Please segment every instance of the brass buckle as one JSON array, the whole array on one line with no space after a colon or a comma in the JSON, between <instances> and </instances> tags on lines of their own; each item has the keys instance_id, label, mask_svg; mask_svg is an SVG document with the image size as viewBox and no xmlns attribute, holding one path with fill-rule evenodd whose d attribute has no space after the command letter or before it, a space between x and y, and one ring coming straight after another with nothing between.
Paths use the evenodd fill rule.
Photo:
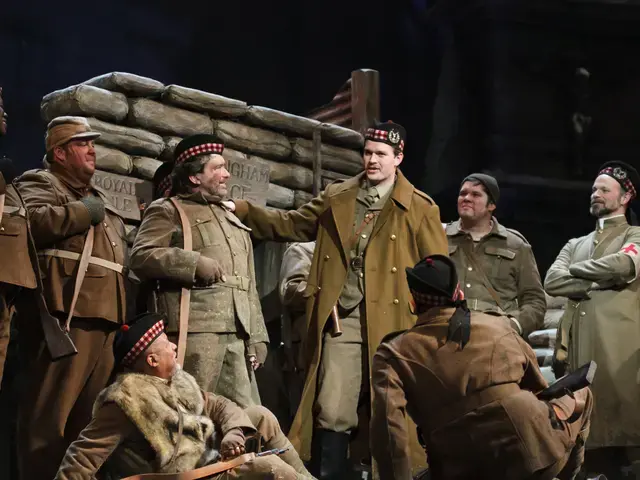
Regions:
<instances>
[{"instance_id":1,"label":"brass buckle","mask_svg":"<svg viewBox=\"0 0 640 480\"><path fill-rule=\"evenodd\" d=\"M362 256L355 256L351 261L351 267L355 270L359 270L363 268L364 260Z\"/></svg>"}]
</instances>

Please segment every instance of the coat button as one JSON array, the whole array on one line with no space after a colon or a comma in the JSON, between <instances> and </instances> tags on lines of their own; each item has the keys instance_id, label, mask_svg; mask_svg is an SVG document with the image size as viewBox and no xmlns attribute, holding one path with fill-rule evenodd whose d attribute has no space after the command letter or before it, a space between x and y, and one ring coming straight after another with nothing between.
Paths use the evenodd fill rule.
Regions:
<instances>
[{"instance_id":1,"label":"coat button","mask_svg":"<svg viewBox=\"0 0 640 480\"><path fill-rule=\"evenodd\" d=\"M330 256L329 255L325 255L324 260L326 261L330 259Z\"/></svg>"},{"instance_id":2,"label":"coat button","mask_svg":"<svg viewBox=\"0 0 640 480\"><path fill-rule=\"evenodd\" d=\"M594 244L596 244L596 245L600 242L597 240L598 239L594 240Z\"/></svg>"},{"instance_id":3,"label":"coat button","mask_svg":"<svg viewBox=\"0 0 640 480\"><path fill-rule=\"evenodd\" d=\"M115 247L116 246L116 242L112 242L112 246Z\"/></svg>"},{"instance_id":4,"label":"coat button","mask_svg":"<svg viewBox=\"0 0 640 480\"><path fill-rule=\"evenodd\" d=\"M580 312L580 316L585 316L586 314L586 312L582 311Z\"/></svg>"},{"instance_id":5,"label":"coat button","mask_svg":"<svg viewBox=\"0 0 640 480\"><path fill-rule=\"evenodd\" d=\"M596 232L599 234L603 233L603 231L604 230L600 229Z\"/></svg>"},{"instance_id":6,"label":"coat button","mask_svg":"<svg viewBox=\"0 0 640 480\"><path fill-rule=\"evenodd\" d=\"M395 234L392 234L390 237L391 240L394 241L395 241L397 237L396 236Z\"/></svg>"},{"instance_id":7,"label":"coat button","mask_svg":"<svg viewBox=\"0 0 640 480\"><path fill-rule=\"evenodd\" d=\"M361 271L359 274L360 279L361 278L365 277L364 276L364 275Z\"/></svg>"},{"instance_id":8,"label":"coat button","mask_svg":"<svg viewBox=\"0 0 640 480\"><path fill-rule=\"evenodd\" d=\"M233 274L234 276L238 276L238 272L236 271L234 271Z\"/></svg>"},{"instance_id":9,"label":"coat button","mask_svg":"<svg viewBox=\"0 0 640 480\"><path fill-rule=\"evenodd\" d=\"M393 300L393 303L397 305L398 303L399 305L399 301L397 298Z\"/></svg>"},{"instance_id":10,"label":"coat button","mask_svg":"<svg viewBox=\"0 0 640 480\"><path fill-rule=\"evenodd\" d=\"M196 223L200 223L202 221L200 219L196 219Z\"/></svg>"},{"instance_id":11,"label":"coat button","mask_svg":"<svg viewBox=\"0 0 640 480\"><path fill-rule=\"evenodd\" d=\"M317 290L320 291L321 289L320 285L319 287L318 285Z\"/></svg>"},{"instance_id":12,"label":"coat button","mask_svg":"<svg viewBox=\"0 0 640 480\"><path fill-rule=\"evenodd\" d=\"M395 267L394 266L391 270L392 273L396 273L397 272L397 268Z\"/></svg>"},{"instance_id":13,"label":"coat button","mask_svg":"<svg viewBox=\"0 0 640 480\"><path fill-rule=\"evenodd\" d=\"M104 222L103 225L105 227L107 227L108 226L106 222Z\"/></svg>"},{"instance_id":14,"label":"coat button","mask_svg":"<svg viewBox=\"0 0 640 480\"><path fill-rule=\"evenodd\" d=\"M237 253L236 252L232 252L233 257L234 256L237 256Z\"/></svg>"},{"instance_id":15,"label":"coat button","mask_svg":"<svg viewBox=\"0 0 640 480\"><path fill-rule=\"evenodd\" d=\"M468 271L472 271L473 269L473 267L469 266L468 269Z\"/></svg>"},{"instance_id":16,"label":"coat button","mask_svg":"<svg viewBox=\"0 0 640 480\"><path fill-rule=\"evenodd\" d=\"M366 234L362 234L361 236L364 240L365 238L366 240L367 236Z\"/></svg>"},{"instance_id":17,"label":"coat button","mask_svg":"<svg viewBox=\"0 0 640 480\"><path fill-rule=\"evenodd\" d=\"M0 231L5 231L5 228L4 227L0 227Z\"/></svg>"},{"instance_id":18,"label":"coat button","mask_svg":"<svg viewBox=\"0 0 640 480\"><path fill-rule=\"evenodd\" d=\"M469 283L467 283L466 286L466 288L471 288L471 284Z\"/></svg>"}]
</instances>

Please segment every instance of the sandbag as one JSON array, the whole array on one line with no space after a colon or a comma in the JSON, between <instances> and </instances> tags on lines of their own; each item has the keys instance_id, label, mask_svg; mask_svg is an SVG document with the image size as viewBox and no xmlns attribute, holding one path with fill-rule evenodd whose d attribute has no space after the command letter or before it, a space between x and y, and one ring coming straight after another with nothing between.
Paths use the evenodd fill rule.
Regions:
<instances>
[{"instance_id":1,"label":"sandbag","mask_svg":"<svg viewBox=\"0 0 640 480\"><path fill-rule=\"evenodd\" d=\"M323 123L321 127L321 137L323 142L342 146L354 149L361 149L364 144L364 136L360 133L354 130L337 125L328 123Z\"/></svg>"},{"instance_id":2,"label":"sandbag","mask_svg":"<svg viewBox=\"0 0 640 480\"><path fill-rule=\"evenodd\" d=\"M548 309L545 313L543 325L543 329L555 329L557 328L564 313L564 309Z\"/></svg>"},{"instance_id":3,"label":"sandbag","mask_svg":"<svg viewBox=\"0 0 640 480\"><path fill-rule=\"evenodd\" d=\"M300 208L303 205L309 202L313 199L313 195L307 192L300 190L294 190L294 201L293 208L296 209Z\"/></svg>"},{"instance_id":4,"label":"sandbag","mask_svg":"<svg viewBox=\"0 0 640 480\"><path fill-rule=\"evenodd\" d=\"M348 175L355 175L363 170L362 158L359 152L322 143L321 147L322 163L322 168ZM315 151L311 140L300 138L296 138L292 144L293 148L292 157L292 162L312 168L315 156Z\"/></svg>"},{"instance_id":5,"label":"sandbag","mask_svg":"<svg viewBox=\"0 0 640 480\"><path fill-rule=\"evenodd\" d=\"M121 93L113 92L100 88L88 85L76 85L47 94L42 98L40 109L42 118L48 122L57 116L72 115L95 117L106 121L119 122L124 120L127 115L129 108L126 97Z\"/></svg>"},{"instance_id":6,"label":"sandbag","mask_svg":"<svg viewBox=\"0 0 640 480\"><path fill-rule=\"evenodd\" d=\"M292 148L288 138L282 134L249 126L234 122L223 120L217 120L215 123L215 132L224 142L226 146L246 153L259 155L267 158L286 159L290 156Z\"/></svg>"},{"instance_id":7,"label":"sandbag","mask_svg":"<svg viewBox=\"0 0 640 480\"><path fill-rule=\"evenodd\" d=\"M541 347L554 348L557 333L557 329L548 329L544 330L540 330L530 333L528 339L530 344L534 347Z\"/></svg>"},{"instance_id":8,"label":"sandbag","mask_svg":"<svg viewBox=\"0 0 640 480\"><path fill-rule=\"evenodd\" d=\"M153 177L156 171L162 164L162 162L158 160L152 158L140 156L136 156L132 158L133 166L133 172L137 177L149 180L153 180Z\"/></svg>"},{"instance_id":9,"label":"sandbag","mask_svg":"<svg viewBox=\"0 0 640 480\"><path fill-rule=\"evenodd\" d=\"M165 89L162 95L162 100L173 105L191 110L206 112L218 117L239 117L244 115L248 108L247 104L242 101L233 99L203 91L176 85L169 85Z\"/></svg>"},{"instance_id":10,"label":"sandbag","mask_svg":"<svg viewBox=\"0 0 640 480\"><path fill-rule=\"evenodd\" d=\"M540 370L543 376L548 383L549 384L555 382L556 378L551 366L545 366L540 368Z\"/></svg>"},{"instance_id":11,"label":"sandbag","mask_svg":"<svg viewBox=\"0 0 640 480\"><path fill-rule=\"evenodd\" d=\"M148 97L159 96L162 92L164 88L164 84L156 80L130 73L120 72L112 72L88 79L82 84L90 85L112 91L120 92L133 97Z\"/></svg>"},{"instance_id":12,"label":"sandbag","mask_svg":"<svg viewBox=\"0 0 640 480\"><path fill-rule=\"evenodd\" d=\"M268 187L267 196L267 205L273 207L283 209L291 209L294 204L294 191L281 186L270 183Z\"/></svg>"},{"instance_id":13,"label":"sandbag","mask_svg":"<svg viewBox=\"0 0 640 480\"><path fill-rule=\"evenodd\" d=\"M316 120L299 116L265 107L255 106L250 106L246 114L246 120L252 124L272 130L283 132L308 138L311 138L315 129L321 127L321 123Z\"/></svg>"},{"instance_id":14,"label":"sandbag","mask_svg":"<svg viewBox=\"0 0 640 480\"><path fill-rule=\"evenodd\" d=\"M148 131L104 122L95 118L87 118L92 129L101 133L100 137L96 139L96 143L111 147L132 155L144 155L154 157L160 156L165 146L162 137Z\"/></svg>"},{"instance_id":15,"label":"sandbag","mask_svg":"<svg viewBox=\"0 0 640 480\"><path fill-rule=\"evenodd\" d=\"M224 157L227 162L227 168L231 176L227 183L230 197L244 199L262 206L266 205L268 196L268 192L270 171L270 166L265 160L258 157L251 156L233 149L225 148L223 154Z\"/></svg>"},{"instance_id":16,"label":"sandbag","mask_svg":"<svg viewBox=\"0 0 640 480\"><path fill-rule=\"evenodd\" d=\"M213 133L213 124L211 119L206 115L193 112L166 105L156 101L144 98L129 99L129 113L127 121L130 125L139 127L162 134L181 136L187 136L202 133Z\"/></svg>"},{"instance_id":17,"label":"sandbag","mask_svg":"<svg viewBox=\"0 0 640 480\"><path fill-rule=\"evenodd\" d=\"M164 148L159 158L163 161L174 161L174 152L177 145L182 141L182 137L169 136L165 136L167 137L163 137L164 143Z\"/></svg>"},{"instance_id":18,"label":"sandbag","mask_svg":"<svg viewBox=\"0 0 640 480\"><path fill-rule=\"evenodd\" d=\"M534 349L538 363L539 367L551 367L552 363L554 350L552 349Z\"/></svg>"},{"instance_id":19,"label":"sandbag","mask_svg":"<svg viewBox=\"0 0 640 480\"><path fill-rule=\"evenodd\" d=\"M125 175L129 175L133 169L133 163L131 157L125 153L118 150L99 145L95 145L96 157L96 168L110 172Z\"/></svg>"}]
</instances>

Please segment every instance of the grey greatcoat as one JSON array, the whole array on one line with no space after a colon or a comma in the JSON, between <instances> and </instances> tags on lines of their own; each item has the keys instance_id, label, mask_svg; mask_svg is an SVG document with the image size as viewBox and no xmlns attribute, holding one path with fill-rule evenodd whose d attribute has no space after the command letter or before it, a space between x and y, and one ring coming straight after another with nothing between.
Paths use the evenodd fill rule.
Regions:
<instances>
[{"instance_id":1,"label":"grey greatcoat","mask_svg":"<svg viewBox=\"0 0 640 480\"><path fill-rule=\"evenodd\" d=\"M557 360L568 364L570 370L594 359L598 365L592 390L595 397L595 407L588 444L590 448L617 446L624 447L640 446L640 278L640 228L629 226L623 215L606 220L588 235L569 240L547 273L544 289L552 296L565 296L569 298L565 313L559 325L555 356Z\"/></svg>"}]
</instances>

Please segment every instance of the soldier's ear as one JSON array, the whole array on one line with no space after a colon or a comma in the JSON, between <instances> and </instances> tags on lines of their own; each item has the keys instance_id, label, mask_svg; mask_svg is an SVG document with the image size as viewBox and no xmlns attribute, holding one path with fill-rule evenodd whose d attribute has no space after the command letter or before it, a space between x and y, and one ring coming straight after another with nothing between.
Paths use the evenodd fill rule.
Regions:
<instances>
[{"instance_id":1,"label":"soldier's ear","mask_svg":"<svg viewBox=\"0 0 640 480\"><path fill-rule=\"evenodd\" d=\"M58 163L64 165L64 164L66 160L66 151L63 146L58 146L53 149L52 153L53 160Z\"/></svg>"},{"instance_id":2,"label":"soldier's ear","mask_svg":"<svg viewBox=\"0 0 640 480\"><path fill-rule=\"evenodd\" d=\"M201 180L199 179L197 175L190 175L189 178L190 182L194 185L199 185L201 184Z\"/></svg>"},{"instance_id":3,"label":"soldier's ear","mask_svg":"<svg viewBox=\"0 0 640 480\"><path fill-rule=\"evenodd\" d=\"M147 355L146 360L146 361L149 366L154 368L158 366L159 364L156 354L152 353L151 353Z\"/></svg>"}]
</instances>

